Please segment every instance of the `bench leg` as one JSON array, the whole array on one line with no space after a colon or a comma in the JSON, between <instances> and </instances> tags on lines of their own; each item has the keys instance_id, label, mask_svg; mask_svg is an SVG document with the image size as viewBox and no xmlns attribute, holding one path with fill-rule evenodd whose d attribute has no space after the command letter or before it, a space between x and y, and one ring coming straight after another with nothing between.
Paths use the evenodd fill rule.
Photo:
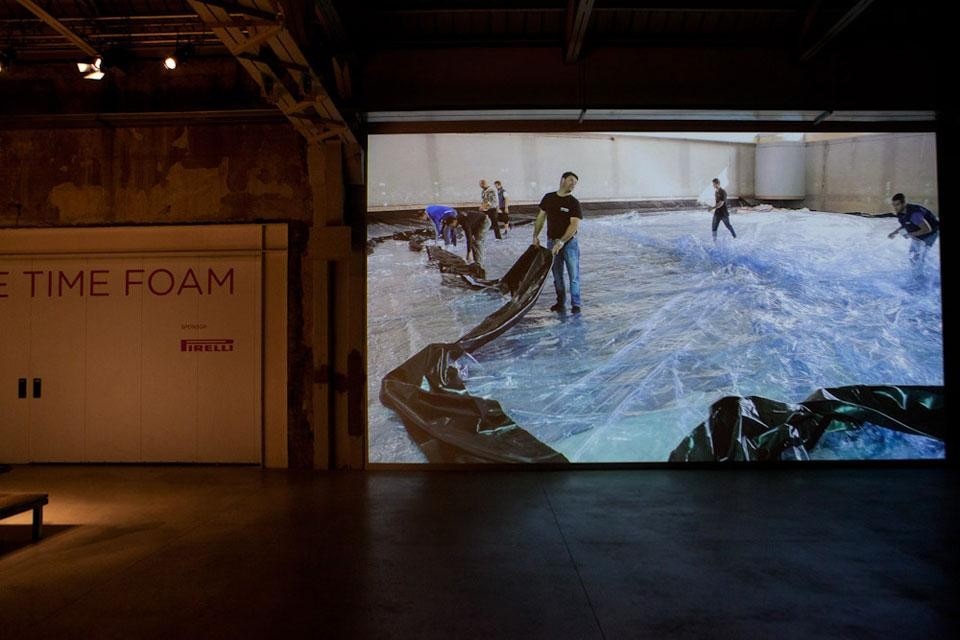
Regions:
<instances>
[{"instance_id":1,"label":"bench leg","mask_svg":"<svg viewBox=\"0 0 960 640\"><path fill-rule=\"evenodd\" d=\"M43 506L38 506L33 509L33 514L32 537L34 541L38 541L42 536L42 530L43 514L42 516Z\"/></svg>"}]
</instances>

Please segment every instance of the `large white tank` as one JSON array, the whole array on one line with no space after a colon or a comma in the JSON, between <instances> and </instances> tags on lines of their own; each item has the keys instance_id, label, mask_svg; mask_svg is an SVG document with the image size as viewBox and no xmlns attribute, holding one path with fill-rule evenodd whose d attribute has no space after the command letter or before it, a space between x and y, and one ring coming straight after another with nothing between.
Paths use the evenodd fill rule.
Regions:
<instances>
[{"instance_id":1,"label":"large white tank","mask_svg":"<svg viewBox=\"0 0 960 640\"><path fill-rule=\"evenodd\" d=\"M799 200L805 198L805 145L803 141L786 141L782 140L765 142L761 140L756 144L755 159L755 197L759 199L774 200Z\"/></svg>"}]
</instances>

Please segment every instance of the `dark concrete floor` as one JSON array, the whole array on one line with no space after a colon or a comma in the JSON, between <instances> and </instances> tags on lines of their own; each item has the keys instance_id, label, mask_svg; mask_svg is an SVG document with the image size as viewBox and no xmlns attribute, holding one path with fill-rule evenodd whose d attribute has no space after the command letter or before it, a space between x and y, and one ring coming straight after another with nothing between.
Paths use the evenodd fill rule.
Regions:
<instances>
[{"instance_id":1,"label":"dark concrete floor","mask_svg":"<svg viewBox=\"0 0 960 640\"><path fill-rule=\"evenodd\" d=\"M0 522L0 637L11 638L560 638L946 638L957 632L957 473L934 469L819 469L783 471L582 471L578 472L293 474L244 468L152 467L17 467L0 477L0 493L48 491L47 538L36 544L29 543L28 515Z\"/></svg>"}]
</instances>

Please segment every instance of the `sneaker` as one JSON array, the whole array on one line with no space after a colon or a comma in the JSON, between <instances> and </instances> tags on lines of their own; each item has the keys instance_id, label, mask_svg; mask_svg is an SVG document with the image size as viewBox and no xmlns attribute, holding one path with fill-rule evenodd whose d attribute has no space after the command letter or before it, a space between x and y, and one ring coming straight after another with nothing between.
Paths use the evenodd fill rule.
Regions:
<instances>
[{"instance_id":1,"label":"sneaker","mask_svg":"<svg viewBox=\"0 0 960 640\"><path fill-rule=\"evenodd\" d=\"M550 307L550 310L556 312L561 312L565 310L564 304L559 302Z\"/></svg>"},{"instance_id":2,"label":"sneaker","mask_svg":"<svg viewBox=\"0 0 960 640\"><path fill-rule=\"evenodd\" d=\"M571 308L571 312L577 314L575 313L580 313L581 309L581 307L576 305L573 305Z\"/></svg>"}]
</instances>

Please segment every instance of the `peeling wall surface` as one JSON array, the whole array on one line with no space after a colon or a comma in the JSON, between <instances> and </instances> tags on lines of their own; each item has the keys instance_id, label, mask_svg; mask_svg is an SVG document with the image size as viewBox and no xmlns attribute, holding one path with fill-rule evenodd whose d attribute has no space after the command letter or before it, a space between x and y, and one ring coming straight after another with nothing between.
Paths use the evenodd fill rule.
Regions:
<instances>
[{"instance_id":1,"label":"peeling wall surface","mask_svg":"<svg viewBox=\"0 0 960 640\"><path fill-rule=\"evenodd\" d=\"M754 180L754 145L733 142L674 139L616 133L604 134L410 134L369 136L368 204L371 208L416 207L432 203L456 205L479 203L478 179L502 180L514 203L537 203L544 193L555 190L564 171L572 170L581 177L576 194L580 199L590 201L620 201L695 198L710 185L710 179L725 173L729 181L727 189L731 196L752 195Z\"/></svg>"},{"instance_id":2,"label":"peeling wall surface","mask_svg":"<svg viewBox=\"0 0 960 640\"><path fill-rule=\"evenodd\" d=\"M883 213L893 211L889 199L898 192L904 193L908 201L924 205L939 214L937 188L936 139L935 133L884 133L808 142L806 146L806 205L809 209L842 212Z\"/></svg>"},{"instance_id":3,"label":"peeling wall surface","mask_svg":"<svg viewBox=\"0 0 960 640\"><path fill-rule=\"evenodd\" d=\"M229 126L200 126L0 131L0 226L210 222L310 219L310 193L303 140L287 125L233 125Z\"/></svg>"}]
</instances>

